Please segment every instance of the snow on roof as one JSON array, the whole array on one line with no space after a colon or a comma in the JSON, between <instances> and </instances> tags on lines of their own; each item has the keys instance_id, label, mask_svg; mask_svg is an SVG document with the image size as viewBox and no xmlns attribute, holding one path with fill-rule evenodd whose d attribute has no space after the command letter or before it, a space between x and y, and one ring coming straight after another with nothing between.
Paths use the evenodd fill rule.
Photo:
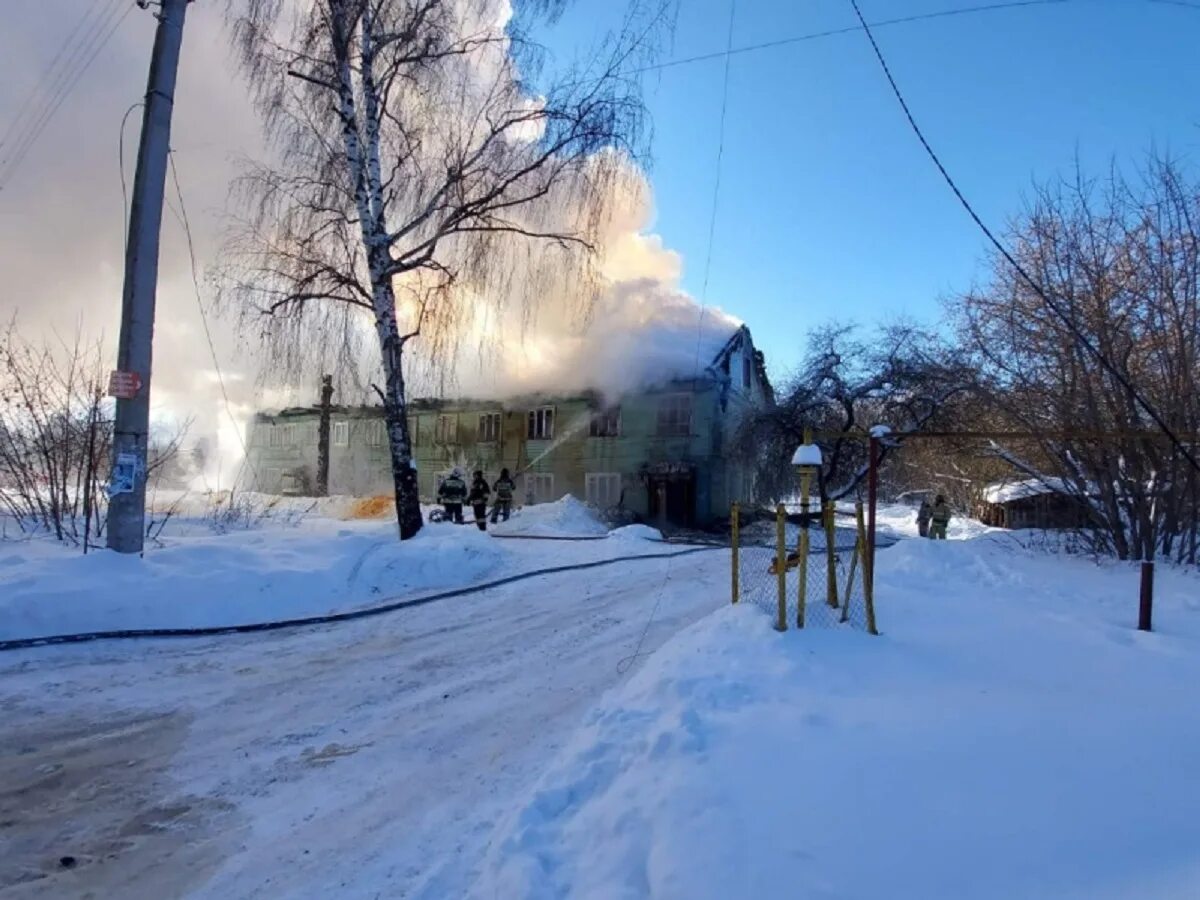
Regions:
<instances>
[{"instance_id":1,"label":"snow on roof","mask_svg":"<svg viewBox=\"0 0 1200 900\"><path fill-rule=\"evenodd\" d=\"M1053 493L1068 494L1072 492L1070 486L1062 479L1054 477L1034 478L1015 481L1001 481L986 486L983 491L983 501L992 504L1004 504L1036 496Z\"/></svg>"}]
</instances>

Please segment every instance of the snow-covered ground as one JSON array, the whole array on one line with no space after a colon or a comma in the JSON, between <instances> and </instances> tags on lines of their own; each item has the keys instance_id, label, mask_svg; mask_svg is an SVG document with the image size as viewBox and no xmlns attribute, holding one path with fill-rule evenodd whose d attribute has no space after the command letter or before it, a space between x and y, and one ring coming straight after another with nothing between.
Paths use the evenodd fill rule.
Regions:
<instances>
[{"instance_id":1,"label":"snow-covered ground","mask_svg":"<svg viewBox=\"0 0 1200 900\"><path fill-rule=\"evenodd\" d=\"M310 616L369 607L400 597L414 596L525 571L544 565L543 553L521 541L497 541L474 527L441 523L428 525L413 542L397 542L394 523L380 518L355 518L354 509L370 505L350 498L305 499L252 496L249 528L244 525L217 532L203 519L203 498L187 496L165 500L178 513L142 558L122 556L100 549L85 556L76 548L49 540L0 541L0 640L103 630L224 626ZM559 502L524 508L494 531L527 535L604 537L608 532L592 510L568 496ZM554 552L556 565L663 550L647 543L661 535L643 525L614 531L614 539L565 544Z\"/></svg>"},{"instance_id":2,"label":"snow-covered ground","mask_svg":"<svg viewBox=\"0 0 1200 900\"><path fill-rule=\"evenodd\" d=\"M883 637L825 629L779 635L755 607L723 608L666 645L631 679L598 704L531 794L498 829L472 896L614 898L1192 898L1200 895L1200 723L1193 691L1200 677L1200 579L1189 573L1159 571L1156 634L1135 632L1137 576L1134 568L1028 554L1001 535L956 542L908 540L880 553L877 589Z\"/></svg>"},{"instance_id":3,"label":"snow-covered ground","mask_svg":"<svg viewBox=\"0 0 1200 900\"><path fill-rule=\"evenodd\" d=\"M728 607L729 554L721 549L546 575L361 621L260 634L30 648L0 655L0 897L414 898L1001 897L1193 897L1200 882L1200 722L1192 695L1200 674L1200 578L1164 567L1158 572L1155 634L1133 632L1138 579L1132 567L1029 552L1010 536L959 523L948 542L904 540L880 552L876 587L881 637L836 628L779 634L754 606ZM33 543L0 543L0 633L9 634L12 609L53 608L39 628L90 622L107 573L123 585L109 609L126 626L187 623L185 597L211 617L325 611L563 564L673 551L640 526L594 541L499 540L468 527L437 525L400 547L386 521L335 521L323 515L228 534L182 528L140 561L54 552ZM912 533L908 512L883 512L899 535ZM535 516L568 526L576 511L544 509Z\"/></svg>"}]
</instances>

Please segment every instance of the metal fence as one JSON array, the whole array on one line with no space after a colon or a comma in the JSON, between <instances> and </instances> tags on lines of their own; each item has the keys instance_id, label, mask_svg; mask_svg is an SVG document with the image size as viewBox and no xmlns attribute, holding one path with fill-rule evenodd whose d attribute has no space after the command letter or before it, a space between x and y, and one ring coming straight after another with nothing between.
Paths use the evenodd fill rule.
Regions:
<instances>
[{"instance_id":1,"label":"metal fence","mask_svg":"<svg viewBox=\"0 0 1200 900\"><path fill-rule=\"evenodd\" d=\"M849 626L877 634L867 542L861 503L856 508L852 521L839 526L837 513L832 503L816 514L789 518L783 505L777 506L773 520L760 518L743 526L737 504L732 509L732 602L750 602L774 618L776 629Z\"/></svg>"}]
</instances>

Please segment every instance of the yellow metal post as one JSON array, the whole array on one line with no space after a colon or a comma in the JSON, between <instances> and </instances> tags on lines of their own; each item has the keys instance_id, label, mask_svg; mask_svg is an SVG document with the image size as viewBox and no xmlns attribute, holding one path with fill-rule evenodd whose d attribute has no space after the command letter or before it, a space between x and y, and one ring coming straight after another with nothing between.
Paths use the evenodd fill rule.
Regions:
<instances>
[{"instance_id":1,"label":"yellow metal post","mask_svg":"<svg viewBox=\"0 0 1200 900\"><path fill-rule=\"evenodd\" d=\"M798 565L797 628L805 628L807 574L809 546L809 534L807 524L807 517L810 506L810 491L811 473L803 470L800 476L801 496L802 524L798 544Z\"/></svg>"},{"instance_id":2,"label":"yellow metal post","mask_svg":"<svg viewBox=\"0 0 1200 900\"><path fill-rule=\"evenodd\" d=\"M856 522L859 545L864 548L863 557L863 577L864 599L868 632L873 635L878 635L873 598L873 563L870 552L868 550L867 535L862 506L860 502L856 507Z\"/></svg>"},{"instance_id":3,"label":"yellow metal post","mask_svg":"<svg viewBox=\"0 0 1200 900\"><path fill-rule=\"evenodd\" d=\"M732 582L731 589L732 603L737 604L740 596L739 577L739 518L740 508L738 502L733 502L731 509L731 566Z\"/></svg>"},{"instance_id":4,"label":"yellow metal post","mask_svg":"<svg viewBox=\"0 0 1200 900\"><path fill-rule=\"evenodd\" d=\"M776 547L777 557L776 561L778 600L778 612L776 629L781 632L787 630L786 598L786 584L787 558L785 532L786 515L783 504L778 504L776 510Z\"/></svg>"},{"instance_id":5,"label":"yellow metal post","mask_svg":"<svg viewBox=\"0 0 1200 900\"><path fill-rule=\"evenodd\" d=\"M843 623L848 621L849 611L853 590L854 579L859 560L863 558L865 551L864 543L861 534L856 531L856 539L849 569L849 573L842 606L842 612L839 621ZM861 519L862 515L862 504L860 500L856 505L856 518Z\"/></svg>"},{"instance_id":6,"label":"yellow metal post","mask_svg":"<svg viewBox=\"0 0 1200 900\"><path fill-rule=\"evenodd\" d=\"M836 554L834 516L835 504L829 500L824 507L824 520L827 551L827 604L832 608L838 608L838 596L836 574Z\"/></svg>"}]
</instances>

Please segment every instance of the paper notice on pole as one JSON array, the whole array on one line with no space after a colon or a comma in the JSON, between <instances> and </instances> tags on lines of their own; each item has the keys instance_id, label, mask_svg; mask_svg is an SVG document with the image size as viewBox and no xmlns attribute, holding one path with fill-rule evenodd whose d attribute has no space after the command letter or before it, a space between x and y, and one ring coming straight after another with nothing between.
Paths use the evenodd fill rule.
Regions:
<instances>
[{"instance_id":1,"label":"paper notice on pole","mask_svg":"<svg viewBox=\"0 0 1200 900\"><path fill-rule=\"evenodd\" d=\"M123 452L118 454L112 472L108 489L109 497L133 492L136 485L144 473L144 465L140 454Z\"/></svg>"}]
</instances>

